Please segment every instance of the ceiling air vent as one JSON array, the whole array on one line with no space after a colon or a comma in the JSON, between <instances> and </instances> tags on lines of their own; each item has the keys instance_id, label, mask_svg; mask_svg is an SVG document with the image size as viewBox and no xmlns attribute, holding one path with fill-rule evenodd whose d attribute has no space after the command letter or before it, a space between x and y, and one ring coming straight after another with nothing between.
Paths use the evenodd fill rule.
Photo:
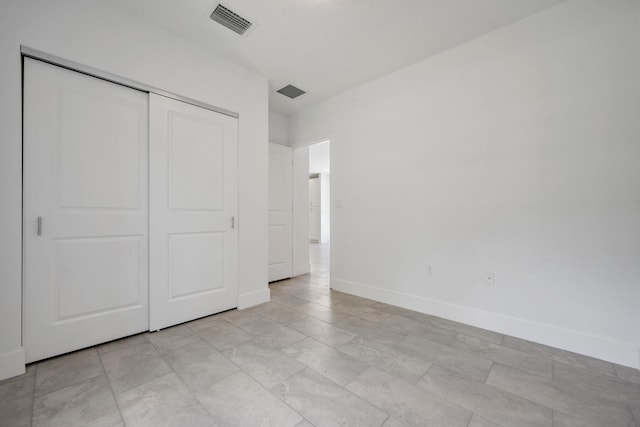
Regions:
<instances>
[{"instance_id":1,"label":"ceiling air vent","mask_svg":"<svg viewBox=\"0 0 640 427\"><path fill-rule=\"evenodd\" d=\"M240 35L244 35L253 24L249 21L221 4L218 5L210 16L211 19Z\"/></svg>"},{"instance_id":2,"label":"ceiling air vent","mask_svg":"<svg viewBox=\"0 0 640 427\"><path fill-rule=\"evenodd\" d=\"M290 98L293 99L301 95L306 93L306 92L292 85L288 85L278 90L277 92Z\"/></svg>"}]
</instances>

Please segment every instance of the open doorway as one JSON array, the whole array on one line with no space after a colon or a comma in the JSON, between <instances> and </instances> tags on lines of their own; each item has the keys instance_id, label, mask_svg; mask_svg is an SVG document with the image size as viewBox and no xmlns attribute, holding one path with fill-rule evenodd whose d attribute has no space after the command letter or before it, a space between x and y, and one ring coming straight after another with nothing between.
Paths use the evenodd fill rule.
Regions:
<instances>
[{"instance_id":1,"label":"open doorway","mask_svg":"<svg viewBox=\"0 0 640 427\"><path fill-rule=\"evenodd\" d=\"M311 271L311 276L321 283L329 285L330 277L330 217L331 213L330 180L330 141L326 140L309 146L309 256Z\"/></svg>"}]
</instances>

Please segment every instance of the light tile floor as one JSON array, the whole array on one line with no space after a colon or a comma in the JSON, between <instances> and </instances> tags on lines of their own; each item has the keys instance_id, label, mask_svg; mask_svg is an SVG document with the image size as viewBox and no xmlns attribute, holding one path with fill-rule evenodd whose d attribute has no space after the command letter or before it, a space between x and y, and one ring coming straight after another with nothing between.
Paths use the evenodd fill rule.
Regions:
<instances>
[{"instance_id":1,"label":"light tile floor","mask_svg":"<svg viewBox=\"0 0 640 427\"><path fill-rule=\"evenodd\" d=\"M313 244L311 252L312 274L271 284L272 302L246 310L225 312L155 333L142 334L30 365L25 375L0 382L0 426L270 426L463 426L480 427L499 426L640 426L640 371L442 319L330 290L327 246Z\"/></svg>"}]
</instances>

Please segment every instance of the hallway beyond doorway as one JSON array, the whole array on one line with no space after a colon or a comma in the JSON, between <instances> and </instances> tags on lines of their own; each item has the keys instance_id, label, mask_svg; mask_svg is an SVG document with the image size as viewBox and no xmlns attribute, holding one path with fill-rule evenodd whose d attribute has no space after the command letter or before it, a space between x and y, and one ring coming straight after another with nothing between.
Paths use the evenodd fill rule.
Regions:
<instances>
[{"instance_id":1,"label":"hallway beyond doorway","mask_svg":"<svg viewBox=\"0 0 640 427\"><path fill-rule=\"evenodd\" d=\"M309 254L311 269L310 276L315 279L316 282L329 285L330 277L330 242L325 243L309 243Z\"/></svg>"}]
</instances>

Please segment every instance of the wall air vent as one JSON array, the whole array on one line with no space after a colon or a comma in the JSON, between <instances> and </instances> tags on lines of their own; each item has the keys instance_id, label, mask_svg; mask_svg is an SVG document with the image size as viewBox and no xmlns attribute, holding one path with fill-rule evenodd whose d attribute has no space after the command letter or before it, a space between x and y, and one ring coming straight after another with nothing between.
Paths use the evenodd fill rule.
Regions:
<instances>
[{"instance_id":1,"label":"wall air vent","mask_svg":"<svg viewBox=\"0 0 640 427\"><path fill-rule=\"evenodd\" d=\"M244 35L253 24L249 21L221 4L218 4L213 12L210 16L211 19L240 35Z\"/></svg>"},{"instance_id":2,"label":"wall air vent","mask_svg":"<svg viewBox=\"0 0 640 427\"><path fill-rule=\"evenodd\" d=\"M306 92L292 85L288 85L278 90L277 92L290 98L293 99L301 95L306 93Z\"/></svg>"}]
</instances>

